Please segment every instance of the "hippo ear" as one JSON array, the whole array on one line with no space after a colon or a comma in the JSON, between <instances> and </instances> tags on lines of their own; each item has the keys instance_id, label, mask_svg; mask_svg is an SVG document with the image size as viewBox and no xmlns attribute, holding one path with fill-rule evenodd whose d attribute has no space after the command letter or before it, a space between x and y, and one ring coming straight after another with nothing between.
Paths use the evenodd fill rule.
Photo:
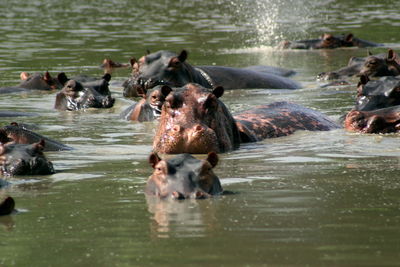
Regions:
<instances>
[{"instance_id":1,"label":"hippo ear","mask_svg":"<svg viewBox=\"0 0 400 267\"><path fill-rule=\"evenodd\" d=\"M137 61L135 57L132 57L129 62L130 62L131 67L133 67L136 62L137 64Z\"/></svg>"},{"instance_id":2,"label":"hippo ear","mask_svg":"<svg viewBox=\"0 0 400 267\"><path fill-rule=\"evenodd\" d=\"M181 62L182 64L187 58L187 52L186 50L182 50L180 54L176 57L172 57L169 63L169 67L173 67L177 68L181 66Z\"/></svg>"},{"instance_id":3,"label":"hippo ear","mask_svg":"<svg viewBox=\"0 0 400 267\"><path fill-rule=\"evenodd\" d=\"M360 78L360 80L357 86L359 86L367 84L369 81L369 77L366 75L361 75Z\"/></svg>"},{"instance_id":4,"label":"hippo ear","mask_svg":"<svg viewBox=\"0 0 400 267\"><path fill-rule=\"evenodd\" d=\"M12 126L16 126L17 127L20 125L16 122L11 122L10 125Z\"/></svg>"},{"instance_id":5,"label":"hippo ear","mask_svg":"<svg viewBox=\"0 0 400 267\"><path fill-rule=\"evenodd\" d=\"M20 77L21 80L25 80L29 78L30 76L30 74L26 72L21 72Z\"/></svg>"},{"instance_id":6,"label":"hippo ear","mask_svg":"<svg viewBox=\"0 0 400 267\"><path fill-rule=\"evenodd\" d=\"M345 37L345 41L348 42L352 42L354 37L355 36L351 33L347 34Z\"/></svg>"},{"instance_id":7,"label":"hippo ear","mask_svg":"<svg viewBox=\"0 0 400 267\"><path fill-rule=\"evenodd\" d=\"M223 95L224 91L224 88L221 86L217 86L213 89L212 93L218 98L219 98Z\"/></svg>"},{"instance_id":8,"label":"hippo ear","mask_svg":"<svg viewBox=\"0 0 400 267\"><path fill-rule=\"evenodd\" d=\"M47 82L51 81L52 78L49 72L47 71L46 71L43 79Z\"/></svg>"},{"instance_id":9,"label":"hippo ear","mask_svg":"<svg viewBox=\"0 0 400 267\"><path fill-rule=\"evenodd\" d=\"M209 152L206 160L210 163L213 168L217 165L219 158L218 160L218 155L214 152Z\"/></svg>"},{"instance_id":10,"label":"hippo ear","mask_svg":"<svg viewBox=\"0 0 400 267\"><path fill-rule=\"evenodd\" d=\"M367 52L367 56L372 56L373 54L368 48Z\"/></svg>"},{"instance_id":11,"label":"hippo ear","mask_svg":"<svg viewBox=\"0 0 400 267\"><path fill-rule=\"evenodd\" d=\"M65 84L69 79L64 72L62 72L58 74L57 77L58 81L63 85L65 85Z\"/></svg>"},{"instance_id":12,"label":"hippo ear","mask_svg":"<svg viewBox=\"0 0 400 267\"><path fill-rule=\"evenodd\" d=\"M161 92L164 97L166 97L172 90L172 88L166 85L164 85L163 87L162 85Z\"/></svg>"},{"instance_id":13,"label":"hippo ear","mask_svg":"<svg viewBox=\"0 0 400 267\"><path fill-rule=\"evenodd\" d=\"M395 60L397 56L395 52L393 51L395 50L389 49L388 51L387 60L392 61L394 61Z\"/></svg>"},{"instance_id":14,"label":"hippo ear","mask_svg":"<svg viewBox=\"0 0 400 267\"><path fill-rule=\"evenodd\" d=\"M45 141L46 140L42 139L37 143L34 143L33 146L34 150L37 150L35 151L40 152L44 150L45 145Z\"/></svg>"},{"instance_id":15,"label":"hippo ear","mask_svg":"<svg viewBox=\"0 0 400 267\"><path fill-rule=\"evenodd\" d=\"M152 54L150 53L152 52L148 49L146 49L146 55Z\"/></svg>"},{"instance_id":16,"label":"hippo ear","mask_svg":"<svg viewBox=\"0 0 400 267\"><path fill-rule=\"evenodd\" d=\"M157 164L157 163L161 161L161 158L155 153L153 151L150 155L148 160L153 169L154 169Z\"/></svg>"},{"instance_id":17,"label":"hippo ear","mask_svg":"<svg viewBox=\"0 0 400 267\"><path fill-rule=\"evenodd\" d=\"M0 129L0 143L3 144L10 142L11 140L8 136L6 131L4 130L6 129Z\"/></svg>"},{"instance_id":18,"label":"hippo ear","mask_svg":"<svg viewBox=\"0 0 400 267\"><path fill-rule=\"evenodd\" d=\"M178 58L180 62L184 62L187 58L188 54L186 50L182 50L178 57Z\"/></svg>"},{"instance_id":19,"label":"hippo ear","mask_svg":"<svg viewBox=\"0 0 400 267\"><path fill-rule=\"evenodd\" d=\"M102 79L107 80L105 81L110 82L111 78L111 74L107 73L103 75Z\"/></svg>"},{"instance_id":20,"label":"hippo ear","mask_svg":"<svg viewBox=\"0 0 400 267\"><path fill-rule=\"evenodd\" d=\"M137 95L140 97L146 98L146 93L144 89L145 88L139 87L135 90L137 90Z\"/></svg>"}]
</instances>

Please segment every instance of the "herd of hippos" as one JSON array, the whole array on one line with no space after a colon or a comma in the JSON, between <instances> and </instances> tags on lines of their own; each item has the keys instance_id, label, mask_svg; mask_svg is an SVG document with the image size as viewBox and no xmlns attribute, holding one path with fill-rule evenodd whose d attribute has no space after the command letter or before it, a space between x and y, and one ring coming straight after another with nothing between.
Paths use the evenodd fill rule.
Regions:
<instances>
[{"instance_id":1,"label":"herd of hippos","mask_svg":"<svg viewBox=\"0 0 400 267\"><path fill-rule=\"evenodd\" d=\"M217 154L237 149L241 143L256 142L263 139L290 135L298 130L323 131L339 128L341 123L348 131L364 133L390 133L400 131L400 61L393 50L389 49L387 53L367 56L362 58L351 57L347 66L335 71L318 74L318 80L335 80L334 84L353 76L359 77L356 103L339 124L317 111L290 102L277 102L267 105L261 105L233 115L220 99L225 90L253 88L282 89L299 89L301 85L287 77L295 73L287 69L265 66L254 66L243 68L236 68L217 66L192 66L187 61L188 53L184 50L178 54L167 51L149 53L138 60L132 58L129 64L120 64L107 59L103 61L104 76L100 79L84 76L80 76L69 79L63 72L54 77L47 72L43 75L38 73L31 75L25 72L20 73L22 81L18 86L0 88L0 94L41 90L56 92L54 109L72 111L90 108L111 108L115 101L109 89L109 83L112 71L117 68L132 68L132 74L123 84L123 96L129 98L142 98L121 113L121 118L138 122L158 120L158 124L153 141L153 151L149 157L149 162L154 170L147 182L146 193L162 198L184 199L189 198L206 198L212 195L228 193L223 190L219 179L212 170L219 163ZM72 148L32 131L25 126L17 123L12 123L0 129L0 171L3 176L26 175L43 175L56 173L52 164L44 155L44 151L68 150ZM336 36L324 33L319 39L283 42L278 46L283 49L330 49L344 47L374 47L382 45L356 38L352 34ZM13 197L6 197L0 204L0 215L11 214L14 210L15 203ZM1 117L29 116L33 114L20 112L0 111ZM205 160L198 160L190 154L208 154ZM172 158L164 159L160 158L160 154L179 154Z\"/></svg>"}]
</instances>

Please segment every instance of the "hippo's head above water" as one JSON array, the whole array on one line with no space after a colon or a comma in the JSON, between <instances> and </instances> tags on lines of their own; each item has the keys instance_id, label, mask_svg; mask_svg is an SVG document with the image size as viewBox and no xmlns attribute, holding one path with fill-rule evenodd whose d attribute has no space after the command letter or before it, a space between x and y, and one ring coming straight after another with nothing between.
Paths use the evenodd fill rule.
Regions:
<instances>
[{"instance_id":1,"label":"hippo's head above water","mask_svg":"<svg viewBox=\"0 0 400 267\"><path fill-rule=\"evenodd\" d=\"M55 173L52 163L48 161L43 152L45 144L45 140L41 140L40 142L29 145L23 144L8 143L0 145L0 173L5 176L24 175L44 175L51 174Z\"/></svg>"},{"instance_id":2,"label":"hippo's head above water","mask_svg":"<svg viewBox=\"0 0 400 267\"><path fill-rule=\"evenodd\" d=\"M63 72L58 74L56 78L54 78L47 72L46 71L44 75L39 73L31 74L30 74L26 72L22 72L20 75L22 81L18 86L18 87L27 89L38 90L51 90L60 89L64 86L63 85L68 79L65 74Z\"/></svg>"},{"instance_id":3,"label":"hippo's head above water","mask_svg":"<svg viewBox=\"0 0 400 267\"><path fill-rule=\"evenodd\" d=\"M176 199L197 198L205 198L211 195L219 194L223 191L218 177L214 174L213 169L218 164L218 157L216 153L210 152L205 160L200 160L195 158L189 154L180 154L168 160L161 160L157 154L152 153L149 158L149 161L154 170L152 175L148 178L146 189L146 194L153 195L163 198L171 197Z\"/></svg>"},{"instance_id":4,"label":"hippo's head above water","mask_svg":"<svg viewBox=\"0 0 400 267\"><path fill-rule=\"evenodd\" d=\"M113 106L115 99L111 97L111 94L109 88L109 81L111 77L109 73L103 76L103 77L100 83L96 82L94 85L86 86L79 82L74 80L68 80L65 84L64 88L57 94L55 104L55 108L61 110L67 110L71 111L76 110L91 108L109 108Z\"/></svg>"},{"instance_id":5,"label":"hippo's head above water","mask_svg":"<svg viewBox=\"0 0 400 267\"><path fill-rule=\"evenodd\" d=\"M137 87L141 87L145 90L155 87L157 85L167 85L173 87L180 87L194 80L190 78L194 75L190 66L185 63L188 55L186 51L183 49L179 55L169 51L160 51L141 57L138 61L133 64L133 76Z\"/></svg>"},{"instance_id":6,"label":"hippo's head above water","mask_svg":"<svg viewBox=\"0 0 400 267\"><path fill-rule=\"evenodd\" d=\"M400 105L400 79L396 77L384 77L377 80L371 80L371 82L367 76L361 76L357 91L358 91L356 105L354 109L361 111L367 111L389 107L397 105Z\"/></svg>"},{"instance_id":7,"label":"hippo's head above water","mask_svg":"<svg viewBox=\"0 0 400 267\"><path fill-rule=\"evenodd\" d=\"M175 154L182 153L205 154L211 151L224 152L232 150L240 145L240 135L234 119L224 104L218 98L222 96L224 91L222 87L217 87L211 91L197 84L187 84L187 85L172 92L168 95L162 108L160 120L153 144L154 151L161 153L168 153Z\"/></svg>"},{"instance_id":8,"label":"hippo's head above water","mask_svg":"<svg viewBox=\"0 0 400 267\"><path fill-rule=\"evenodd\" d=\"M392 76L396 76L400 74L400 67L397 54L391 49L389 49L386 57L382 58L378 56L372 56L367 57L365 61L360 70L359 75L363 75L373 77Z\"/></svg>"},{"instance_id":9,"label":"hippo's head above water","mask_svg":"<svg viewBox=\"0 0 400 267\"><path fill-rule=\"evenodd\" d=\"M346 129L351 131L363 133L396 133L400 131L400 107L398 106L391 107L369 111L363 111L353 110L348 113L345 119L344 125Z\"/></svg>"}]
</instances>

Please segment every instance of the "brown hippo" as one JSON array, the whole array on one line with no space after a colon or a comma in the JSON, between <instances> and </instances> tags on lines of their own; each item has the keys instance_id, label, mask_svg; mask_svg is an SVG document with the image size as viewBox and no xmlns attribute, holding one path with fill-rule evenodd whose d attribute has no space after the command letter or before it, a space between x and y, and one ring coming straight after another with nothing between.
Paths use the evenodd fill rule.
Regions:
<instances>
[{"instance_id":1,"label":"brown hippo","mask_svg":"<svg viewBox=\"0 0 400 267\"><path fill-rule=\"evenodd\" d=\"M254 68L237 68L218 66L192 66L187 61L188 54L186 50L182 50L179 55L169 51L159 51L142 57L137 61L132 61L133 67L132 75L124 84L124 97L134 97L138 96L137 91L139 87L145 90L152 88L158 85L167 85L171 87L181 87L188 83L197 83L207 88L212 88L218 85L223 85L227 89L246 89L257 88L280 89L296 89L301 87L298 83L283 76L287 71L280 68L272 68L274 67L264 68L260 67Z\"/></svg>"},{"instance_id":2,"label":"brown hippo","mask_svg":"<svg viewBox=\"0 0 400 267\"><path fill-rule=\"evenodd\" d=\"M338 35L336 36L328 33L324 33L320 38L307 40L291 41L284 41L279 44L277 48L286 49L332 49L344 47L373 47L382 46L382 44L375 43L357 38L351 33L344 35Z\"/></svg>"},{"instance_id":3,"label":"brown hippo","mask_svg":"<svg viewBox=\"0 0 400 267\"><path fill-rule=\"evenodd\" d=\"M162 108L160 120L153 143L153 151L161 153L184 153L203 154L211 151L226 152L238 148L241 142L254 142L266 138L283 136L291 134L297 130L328 130L340 127L321 113L292 103L282 102L259 106L253 109L232 116L228 109L219 99L223 95L224 89L220 86L211 91L197 84L188 84L183 87L175 90L168 95Z\"/></svg>"},{"instance_id":4,"label":"brown hippo","mask_svg":"<svg viewBox=\"0 0 400 267\"><path fill-rule=\"evenodd\" d=\"M221 194L223 191L219 178L214 174L213 169L218 164L218 155L214 152L210 152L205 160L199 160L189 154L179 154L172 158L163 161L157 154L153 153L149 156L149 162L154 169L153 173L148 179L146 187L146 194L153 195L163 198L171 197L176 199L197 198L205 198L212 195Z\"/></svg>"},{"instance_id":5,"label":"brown hippo","mask_svg":"<svg viewBox=\"0 0 400 267\"><path fill-rule=\"evenodd\" d=\"M335 71L327 72L323 72L317 75L317 79L322 80L343 79L354 76L358 76L365 75L371 77L394 76L400 75L400 62L396 53L390 48L387 53L380 54L374 55L370 55L367 57L360 57L362 58L354 57L350 58L348 65Z\"/></svg>"},{"instance_id":6,"label":"brown hippo","mask_svg":"<svg viewBox=\"0 0 400 267\"><path fill-rule=\"evenodd\" d=\"M143 122L144 121L151 121L159 117L161 113L161 109L166 97L172 90L169 86L157 86L152 89L148 89L146 93L143 92L141 88L138 88L139 93L143 98L138 102L136 102L130 106L122 112L121 117L127 120Z\"/></svg>"},{"instance_id":7,"label":"brown hippo","mask_svg":"<svg viewBox=\"0 0 400 267\"><path fill-rule=\"evenodd\" d=\"M43 152L45 145L45 141L41 140L40 142L28 145L24 144L16 144L12 142L0 144L0 174L4 176L25 175L44 175L51 174L55 173L53 165L45 156Z\"/></svg>"}]
</instances>

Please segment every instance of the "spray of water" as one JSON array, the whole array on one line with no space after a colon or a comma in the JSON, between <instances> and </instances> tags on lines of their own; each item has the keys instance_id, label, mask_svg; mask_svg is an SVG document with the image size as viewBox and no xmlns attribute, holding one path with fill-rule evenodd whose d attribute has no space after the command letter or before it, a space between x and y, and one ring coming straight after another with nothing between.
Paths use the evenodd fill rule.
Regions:
<instances>
[{"instance_id":1,"label":"spray of water","mask_svg":"<svg viewBox=\"0 0 400 267\"><path fill-rule=\"evenodd\" d=\"M245 22L249 30L253 31L253 37L249 42L260 45L274 45L280 41L286 39L293 39L309 37L310 33L313 33L312 29L319 20L319 14L316 14L317 10L321 10L321 5L328 5L330 1L308 0L236 0L232 0L231 3L235 8L237 13Z\"/></svg>"}]
</instances>

